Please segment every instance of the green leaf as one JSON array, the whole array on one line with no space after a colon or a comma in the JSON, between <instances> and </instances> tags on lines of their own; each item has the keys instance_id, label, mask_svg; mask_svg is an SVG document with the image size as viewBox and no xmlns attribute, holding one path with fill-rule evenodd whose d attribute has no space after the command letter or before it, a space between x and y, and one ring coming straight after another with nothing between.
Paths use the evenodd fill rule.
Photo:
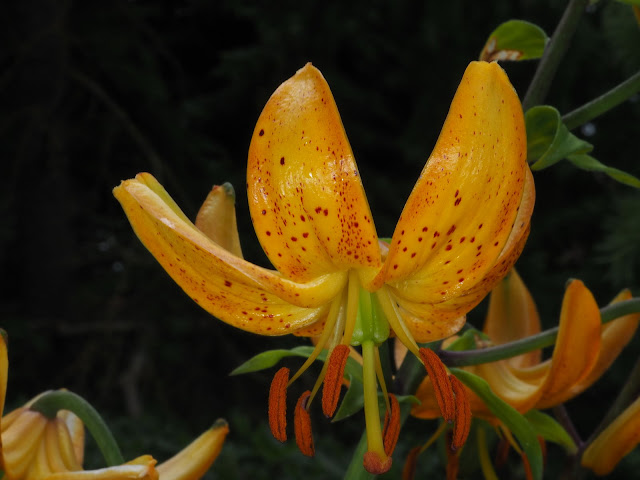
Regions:
<instances>
[{"instance_id":1,"label":"green leaf","mask_svg":"<svg viewBox=\"0 0 640 480\"><path fill-rule=\"evenodd\" d=\"M477 338L488 339L488 336L482 332L472 327L470 327L461 335L457 339L447 346L445 350L450 351L461 351L473 349L477 348L476 342Z\"/></svg>"},{"instance_id":2,"label":"green leaf","mask_svg":"<svg viewBox=\"0 0 640 480\"><path fill-rule=\"evenodd\" d=\"M586 154L577 154L573 155L569 155L567 158L573 165L583 170L600 172L604 173L615 180L626 185L636 188L640 188L640 179L618 169L606 166L594 158Z\"/></svg>"},{"instance_id":3,"label":"green leaf","mask_svg":"<svg viewBox=\"0 0 640 480\"><path fill-rule=\"evenodd\" d=\"M336 422L344 419L356 413L362 409L364 405L364 399L363 386L362 382L355 380L350 374L347 377L350 383L348 388L336 413L331 422Z\"/></svg>"},{"instance_id":4,"label":"green leaf","mask_svg":"<svg viewBox=\"0 0 640 480\"><path fill-rule=\"evenodd\" d=\"M617 0L618 2L623 3L634 6L636 6L640 7L640 0Z\"/></svg>"},{"instance_id":5,"label":"green leaf","mask_svg":"<svg viewBox=\"0 0 640 480\"><path fill-rule=\"evenodd\" d=\"M541 480L543 473L543 461L541 448L534 429L524 416L493 393L488 383L480 377L464 370L456 368L451 368L450 371L479 396L495 416L502 421L505 426L515 435L527 456L529 461L534 479Z\"/></svg>"},{"instance_id":6,"label":"green leaf","mask_svg":"<svg viewBox=\"0 0 640 480\"><path fill-rule=\"evenodd\" d=\"M491 33L480 55L480 60L488 61L503 60L523 60L540 58L549 39L544 31L536 25L522 20L510 20L502 24Z\"/></svg>"},{"instance_id":7,"label":"green leaf","mask_svg":"<svg viewBox=\"0 0 640 480\"><path fill-rule=\"evenodd\" d=\"M283 358L295 356L297 357L308 358L315 348L309 346L299 346L288 350L284 349L280 349L263 352L253 357L234 369L229 375L236 375L250 373L270 368L276 365ZM360 364L352 358L348 357L344 374L345 378L353 377L354 380L362 382L362 368ZM322 350L316 359L323 362L327 356L327 350Z\"/></svg>"},{"instance_id":8,"label":"green leaf","mask_svg":"<svg viewBox=\"0 0 640 480\"><path fill-rule=\"evenodd\" d=\"M534 429L537 435L541 436L546 440L560 445L566 448L569 454L573 454L577 452L577 446L573 440L562 426L552 417L538 410L531 410L524 415Z\"/></svg>"},{"instance_id":9,"label":"green leaf","mask_svg":"<svg viewBox=\"0 0 640 480\"><path fill-rule=\"evenodd\" d=\"M574 136L562 122L559 112L553 107L544 105L534 107L528 110L525 115L526 130L527 134L528 161L531 165L531 170L542 170L573 154L587 154L594 148L591 144Z\"/></svg>"}]
</instances>

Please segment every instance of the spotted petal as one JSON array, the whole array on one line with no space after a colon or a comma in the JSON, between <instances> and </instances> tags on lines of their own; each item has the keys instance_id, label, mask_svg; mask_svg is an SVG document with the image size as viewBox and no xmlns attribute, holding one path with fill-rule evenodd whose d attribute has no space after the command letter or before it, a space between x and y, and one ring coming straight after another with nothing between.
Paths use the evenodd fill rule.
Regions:
<instances>
[{"instance_id":1,"label":"spotted petal","mask_svg":"<svg viewBox=\"0 0 640 480\"><path fill-rule=\"evenodd\" d=\"M522 199L527 172L526 157L526 136L522 111L519 100L504 71L496 63L472 62L467 69L456 94L438 141L415 187L406 204L391 241L389 254L373 288L384 281L395 287L397 295L411 302L436 304L461 295L481 282L496 264L511 236ZM528 230L528 217L524 222Z\"/></svg>"},{"instance_id":2,"label":"spotted petal","mask_svg":"<svg viewBox=\"0 0 640 480\"><path fill-rule=\"evenodd\" d=\"M271 262L286 277L302 283L322 275L354 267L380 268L381 262L376 232L355 161L334 100L328 85L320 72L309 63L277 89L269 100L258 120L249 149L247 184L251 215L258 238Z\"/></svg>"},{"instance_id":3,"label":"spotted petal","mask_svg":"<svg viewBox=\"0 0 640 480\"><path fill-rule=\"evenodd\" d=\"M140 174L135 179L127 180L114 189L114 194L122 205L138 237L175 281L182 287L185 292L206 310L226 322L251 332L270 335L286 334L312 323L325 313L327 302L339 292L346 282L346 272L336 272L327 274L306 283L296 283L284 278L277 272L256 266L233 254L213 241L191 223L170 198L162 186L149 174Z\"/></svg>"}]
</instances>

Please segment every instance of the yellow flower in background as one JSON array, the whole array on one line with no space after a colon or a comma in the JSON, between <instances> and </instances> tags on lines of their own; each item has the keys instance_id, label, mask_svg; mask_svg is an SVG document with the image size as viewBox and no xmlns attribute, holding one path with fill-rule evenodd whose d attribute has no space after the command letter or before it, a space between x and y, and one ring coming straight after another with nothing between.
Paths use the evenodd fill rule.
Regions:
<instances>
[{"instance_id":1,"label":"yellow flower in background","mask_svg":"<svg viewBox=\"0 0 640 480\"><path fill-rule=\"evenodd\" d=\"M249 150L247 189L251 216L258 239L275 270L260 267L242 259L229 187L215 187L193 225L158 182L145 172L113 189L139 238L182 289L205 310L231 325L261 335L293 334L320 338L313 354L290 380L288 370L276 373L270 396L270 423L276 439L286 440L285 389L310 365L324 347L332 353L312 393L303 394L296 409L296 433L303 452L313 454L305 410L326 374L331 377L327 416L335 406L335 380L342 372L333 365L343 362L346 345L362 345L368 446L367 470L381 473L390 467L389 452L384 448L378 415L376 372L380 372L377 345L387 338L390 330L417 356L417 343L449 337L464 325L464 315L476 305L515 262L527 238L535 194L532 177L526 162L526 137L521 104L504 71L496 63L472 62L463 76L437 143L406 204L388 245L379 241L358 170L329 86L319 71L308 63L274 92L257 121Z\"/></svg>"},{"instance_id":2,"label":"yellow flower in background","mask_svg":"<svg viewBox=\"0 0 640 480\"><path fill-rule=\"evenodd\" d=\"M578 395L593 384L610 366L633 336L640 320L640 314L629 314L602 325L598 306L590 291L578 280L572 280L567 286L561 308L558 337L551 358L541 362L541 351L535 351L500 361L463 368L487 380L494 393L522 413L534 408L545 409L562 403ZM532 297L516 271L512 271L492 292L484 330L493 345L499 345L540 333L540 320ZM421 418L434 418L438 416L429 379L424 379L416 394L423 404L413 407L412 414ZM468 391L473 414L491 421L495 420L486 406L473 392ZM631 298L631 293L627 289L614 298L613 303Z\"/></svg>"},{"instance_id":3,"label":"yellow flower in background","mask_svg":"<svg viewBox=\"0 0 640 480\"><path fill-rule=\"evenodd\" d=\"M30 406L41 396L37 396L22 407L16 409L2 417L0 425L0 464L4 473L3 480L119 480L127 479L159 480L197 480L203 476L218 455L228 431L226 421L218 422L171 459L156 467L156 460L147 454L121 465L94 470L82 470L84 452L85 435L83 422L70 411L60 410L54 418L50 418L37 411L31 410ZM5 336L3 331L0 342L0 414L4 407L8 374L8 356Z\"/></svg>"},{"instance_id":4,"label":"yellow flower in background","mask_svg":"<svg viewBox=\"0 0 640 480\"><path fill-rule=\"evenodd\" d=\"M589 468L598 475L605 475L610 473L624 456L631 452L640 442L640 398L637 398L606 428L600 433L584 452L581 459L582 466Z\"/></svg>"}]
</instances>

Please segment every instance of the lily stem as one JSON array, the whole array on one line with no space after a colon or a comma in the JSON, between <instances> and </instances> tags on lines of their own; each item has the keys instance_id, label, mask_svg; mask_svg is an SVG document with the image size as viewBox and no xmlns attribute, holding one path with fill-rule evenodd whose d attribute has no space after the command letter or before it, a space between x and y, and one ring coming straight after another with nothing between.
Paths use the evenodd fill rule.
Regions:
<instances>
[{"instance_id":1,"label":"lily stem","mask_svg":"<svg viewBox=\"0 0 640 480\"><path fill-rule=\"evenodd\" d=\"M554 345L560 327L555 327L534 335L498 346L462 351L452 351L442 350L438 352L441 359L448 367L456 367L481 364L509 358L520 354ZM600 309L602 323L606 323L619 317L633 313L640 313L640 298L634 298L609 305Z\"/></svg>"},{"instance_id":2,"label":"lily stem","mask_svg":"<svg viewBox=\"0 0 640 480\"><path fill-rule=\"evenodd\" d=\"M563 116L562 120L568 129L573 129L590 121L618 105L640 91L640 70L638 72L626 80L602 95Z\"/></svg>"},{"instance_id":3,"label":"lily stem","mask_svg":"<svg viewBox=\"0 0 640 480\"><path fill-rule=\"evenodd\" d=\"M115 466L124 463L124 461L119 447L107 425L97 411L84 399L78 395L72 392L64 390L53 391L48 392L38 398L30 407L31 410L39 412L48 418L55 418L59 410L66 410L70 411L79 417L83 422L93 437L102 453L107 466Z\"/></svg>"},{"instance_id":4,"label":"lily stem","mask_svg":"<svg viewBox=\"0 0 640 480\"><path fill-rule=\"evenodd\" d=\"M542 103L547 94L558 67L568 48L570 41L576 30L581 16L588 3L588 0L570 0L570 1L547 46L524 98L523 103L523 110L527 110L532 107Z\"/></svg>"}]
</instances>

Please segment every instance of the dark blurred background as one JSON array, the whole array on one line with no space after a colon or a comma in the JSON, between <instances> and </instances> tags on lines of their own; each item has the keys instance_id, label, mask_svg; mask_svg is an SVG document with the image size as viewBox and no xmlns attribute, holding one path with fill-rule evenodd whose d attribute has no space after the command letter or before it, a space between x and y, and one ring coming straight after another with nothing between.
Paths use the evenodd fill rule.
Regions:
<instances>
[{"instance_id":1,"label":"dark blurred background","mask_svg":"<svg viewBox=\"0 0 640 480\"><path fill-rule=\"evenodd\" d=\"M0 261L4 278L0 302L2 325L10 336L10 372L7 411L45 389L66 387L85 397L106 416L128 459L146 452L165 459L222 416L230 422L231 434L213 471L216 478L298 478L341 478L364 424L360 415L334 426L322 418L314 419L318 455L312 461L299 455L292 441L283 447L271 437L266 424L266 399L272 371L230 378L227 372L262 350L294 346L303 341L295 337L265 338L238 331L207 315L183 294L136 239L111 189L142 170L153 173L192 219L212 185L230 181L237 187L239 229L247 259L267 264L251 227L243 188L248 144L259 113L273 90L309 60L319 67L330 83L359 166L380 235L390 236L403 205L437 137L455 89L468 62L476 59L490 31L511 17L535 22L551 35L563 11L566 1L498 0L492 2L340 1L100 1L23 0L3 3L0 36L0 150L4 174L0 196ZM535 174L538 195L531 236L517 267L537 301L545 326L555 326L567 278L582 278L603 306L624 286L640 295L640 193L603 176L579 171L564 163ZM622 81L640 68L640 31L629 6L602 0L586 12L546 101L566 113ZM637 142L640 107L638 95L575 133L595 144L594 156L604 163L640 176ZM587 437L622 383L640 348L636 337L610 372L595 387L568 405L582 435ZM413 422L404 430L391 478L398 476L404 455L412 445L426 440L431 424ZM537 63L503 64L522 99ZM622 463L615 478L627 478L640 467L638 454ZM443 473L434 452L421 457L421 471ZM88 467L102 465L89 441ZM481 327L482 308L471 313L469 321ZM312 384L312 373L299 382Z\"/></svg>"}]
</instances>

